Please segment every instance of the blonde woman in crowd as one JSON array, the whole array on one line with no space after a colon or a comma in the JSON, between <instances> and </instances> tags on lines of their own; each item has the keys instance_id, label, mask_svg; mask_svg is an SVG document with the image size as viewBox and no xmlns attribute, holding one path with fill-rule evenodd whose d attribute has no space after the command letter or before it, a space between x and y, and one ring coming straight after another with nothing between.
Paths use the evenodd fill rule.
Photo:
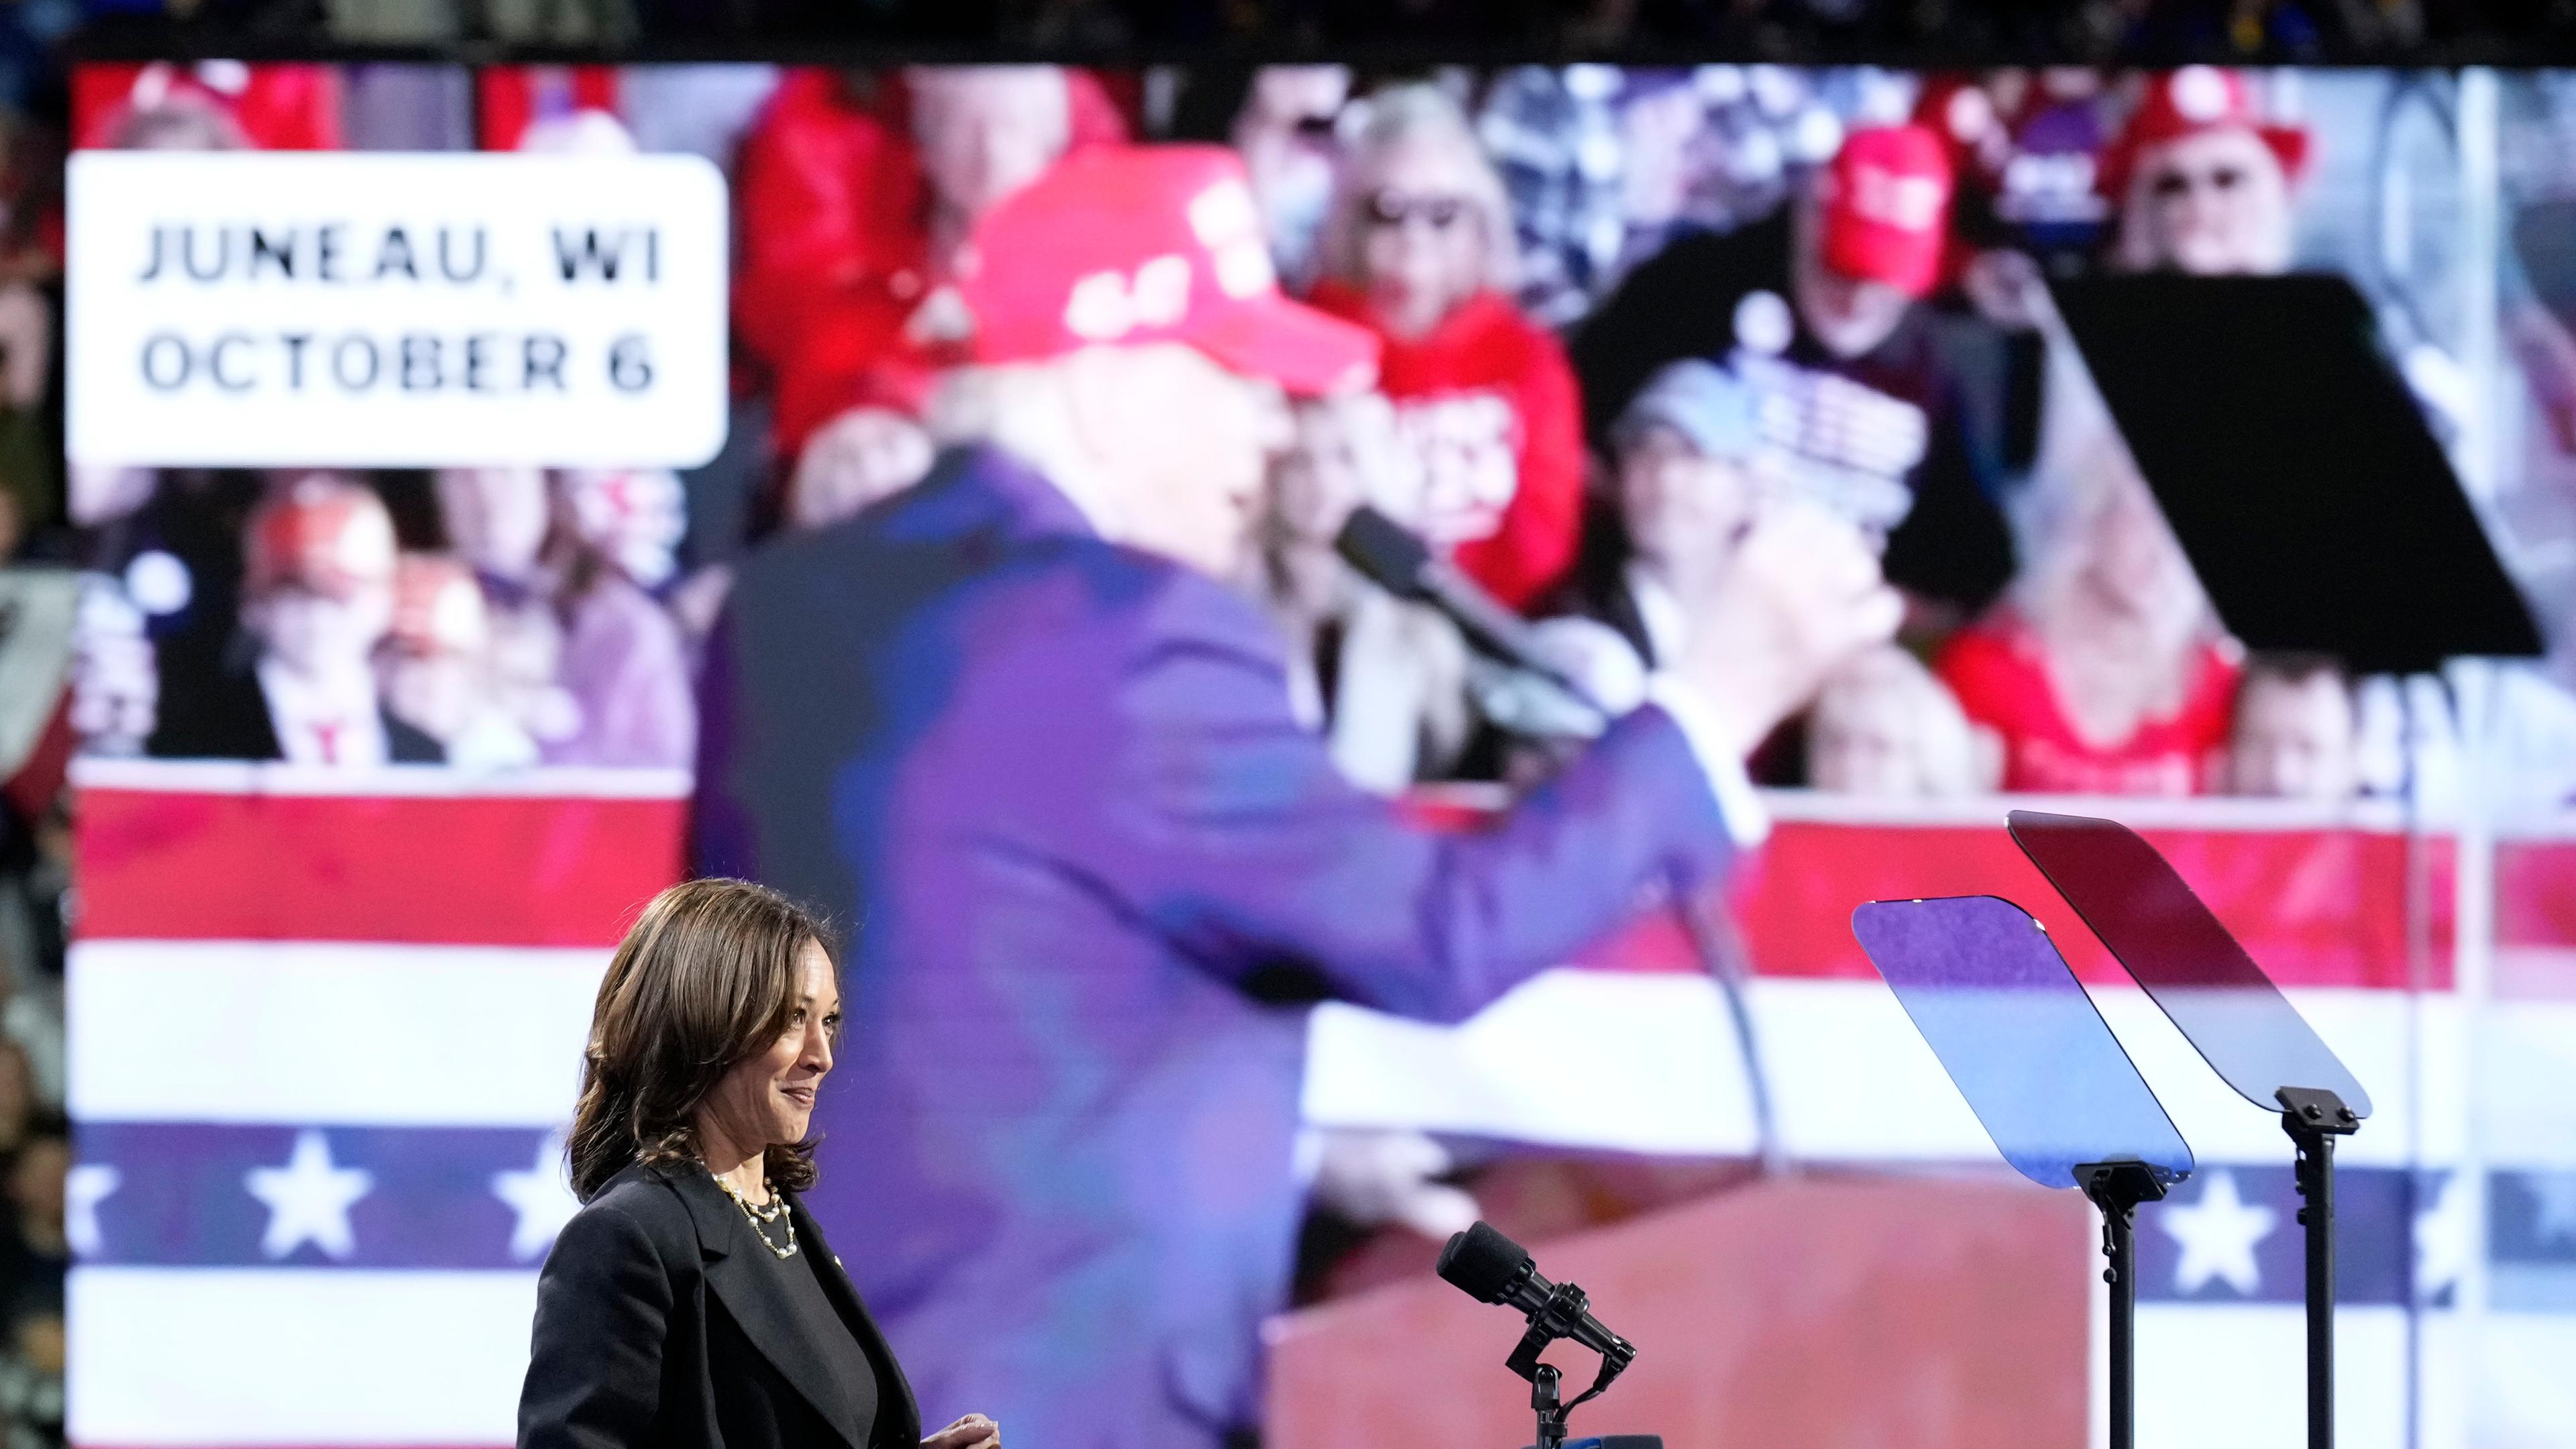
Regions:
<instances>
[{"instance_id":1,"label":"blonde woman in crowd","mask_svg":"<svg viewBox=\"0 0 2576 1449\"><path fill-rule=\"evenodd\" d=\"M1311 299L1318 308L1367 328L1381 342L1380 380L1423 467L1423 496L1405 521L1451 552L1462 571L1514 607L1528 607L1562 578L1576 555L1585 464L1577 383L1560 344L1509 300L1517 261L1504 189L1465 116L1445 94L1429 86L1404 86L1371 95L1350 135L1342 172L1319 237L1320 280Z\"/></svg>"}]
</instances>

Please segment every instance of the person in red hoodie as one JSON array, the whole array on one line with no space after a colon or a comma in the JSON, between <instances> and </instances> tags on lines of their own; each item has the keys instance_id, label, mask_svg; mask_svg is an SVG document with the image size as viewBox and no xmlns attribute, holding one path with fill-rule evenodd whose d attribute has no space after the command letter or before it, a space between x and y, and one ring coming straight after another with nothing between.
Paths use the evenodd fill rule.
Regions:
<instances>
[{"instance_id":1,"label":"person in red hoodie","mask_svg":"<svg viewBox=\"0 0 2576 1449\"><path fill-rule=\"evenodd\" d=\"M1045 171L1070 146L1125 140L1126 124L1097 79L1086 72L1048 66L914 67L894 75L803 68L786 76L744 143L737 170L741 256L732 306L737 337L777 384L776 448L789 461L822 425L855 406L915 412L929 382L905 329L924 300L949 273L965 231L994 202Z\"/></svg>"},{"instance_id":2,"label":"person in red hoodie","mask_svg":"<svg viewBox=\"0 0 2576 1449\"><path fill-rule=\"evenodd\" d=\"M1401 427L1423 458L1425 494L1411 523L1452 554L1461 570L1513 607L1527 607L1560 581L1574 559L1579 533L1584 467L1581 405L1573 372L1557 339L1522 315L1509 299L1514 239L1502 185L1457 106L1431 86L1403 86L1369 97L1320 239L1321 277L1310 300L1321 309L1368 327L1382 339L1381 386L1398 408Z\"/></svg>"}]
</instances>

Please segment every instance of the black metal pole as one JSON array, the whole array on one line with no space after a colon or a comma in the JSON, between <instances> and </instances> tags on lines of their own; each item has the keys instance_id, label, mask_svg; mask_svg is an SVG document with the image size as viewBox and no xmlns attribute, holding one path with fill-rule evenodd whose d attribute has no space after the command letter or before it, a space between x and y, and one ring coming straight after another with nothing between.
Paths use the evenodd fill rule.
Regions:
<instances>
[{"instance_id":1,"label":"black metal pole","mask_svg":"<svg viewBox=\"0 0 2576 1449\"><path fill-rule=\"evenodd\" d=\"M1531 1403L1537 1418L1535 1449L1562 1449L1567 1431L1567 1416L1559 1401L1560 1372L1552 1365L1540 1364L1532 1376Z\"/></svg>"},{"instance_id":2,"label":"black metal pole","mask_svg":"<svg viewBox=\"0 0 2576 1449\"><path fill-rule=\"evenodd\" d=\"M2104 1275L2110 1289L2109 1318L2109 1449L2134 1449L2135 1389L2134 1323L2136 1300L2131 1213L2125 1209L2105 1215L2105 1252L2109 1263Z\"/></svg>"},{"instance_id":3,"label":"black metal pole","mask_svg":"<svg viewBox=\"0 0 2576 1449\"><path fill-rule=\"evenodd\" d=\"M2282 1126L2296 1148L2294 1184L2303 1202L2297 1217L2304 1230L2308 1449L2333 1449L2335 1262L2333 1194L2333 1138L2356 1131L2360 1120L2333 1092L2320 1089L2282 1087L2275 1095L2282 1104Z\"/></svg>"},{"instance_id":4,"label":"black metal pole","mask_svg":"<svg viewBox=\"0 0 2576 1449\"><path fill-rule=\"evenodd\" d=\"M2307 1442L2310 1449L2333 1449L2334 1308L2335 1304L2333 1212L2333 1139L2318 1133L2298 1144L2296 1178L2303 1204L2298 1217L2304 1228L2307 1384Z\"/></svg>"},{"instance_id":5,"label":"black metal pole","mask_svg":"<svg viewBox=\"0 0 2576 1449\"><path fill-rule=\"evenodd\" d=\"M2109 1288L2109 1406L2108 1449L2135 1449L2135 1375L2134 1326L2136 1295L2133 1249L2134 1210L2137 1204L2166 1197L2167 1185L2150 1167L2135 1161L2082 1164L2073 1169L2077 1184L2100 1212L2103 1225L2103 1253L2108 1261L2104 1276Z\"/></svg>"}]
</instances>

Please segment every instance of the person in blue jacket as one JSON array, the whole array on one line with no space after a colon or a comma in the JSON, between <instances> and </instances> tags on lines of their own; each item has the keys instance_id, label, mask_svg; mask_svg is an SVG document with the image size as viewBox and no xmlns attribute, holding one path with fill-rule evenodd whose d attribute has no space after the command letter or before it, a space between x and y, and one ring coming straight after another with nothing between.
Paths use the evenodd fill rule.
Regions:
<instances>
[{"instance_id":1,"label":"person in blue jacket","mask_svg":"<svg viewBox=\"0 0 2576 1449\"><path fill-rule=\"evenodd\" d=\"M1267 460L1291 438L1285 396L1365 385L1374 357L1368 336L1279 295L1239 162L1217 147L1087 150L995 208L976 229L970 270L923 313L968 328L931 420L950 447L923 483L837 526L781 539L747 561L709 647L695 834L699 870L755 878L816 906L850 930L848 1035L816 1119L846 1164L809 1198L934 1415L970 1400L1031 1449L1154 1449L1221 1444L1258 1424L1261 1320L1285 1305L1304 1190L1298 1110L1306 1005L1329 997L1436 1022L1462 1019L1668 890L1718 877L1763 826L1740 759L1836 662L1893 631L1899 605L1855 531L1800 505L1758 517L1694 635L1712 642L1664 664L1643 705L1487 829L1439 833L1347 783L1291 709L1281 634L1252 599L1233 588Z\"/></svg>"}]
</instances>

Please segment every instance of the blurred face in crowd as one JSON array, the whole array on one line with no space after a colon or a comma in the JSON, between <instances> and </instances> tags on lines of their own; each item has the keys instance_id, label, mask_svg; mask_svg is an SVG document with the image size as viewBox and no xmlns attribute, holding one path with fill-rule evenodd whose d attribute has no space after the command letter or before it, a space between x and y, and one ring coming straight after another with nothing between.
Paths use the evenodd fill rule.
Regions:
<instances>
[{"instance_id":1,"label":"blurred face in crowd","mask_svg":"<svg viewBox=\"0 0 2576 1449\"><path fill-rule=\"evenodd\" d=\"M1957 794L1974 789L1967 721L1943 687L1910 655L1890 644L1862 654L1829 679L1817 697L1808 729L1809 774L1817 789L1892 797Z\"/></svg>"},{"instance_id":2,"label":"blurred face in crowd","mask_svg":"<svg viewBox=\"0 0 2576 1449\"><path fill-rule=\"evenodd\" d=\"M365 668L390 628L394 604L390 581L362 580L328 592L301 582L287 582L250 598L245 605L245 622L263 646L263 656L300 675L317 676L351 668Z\"/></svg>"},{"instance_id":3,"label":"blurred face in crowd","mask_svg":"<svg viewBox=\"0 0 2576 1449\"><path fill-rule=\"evenodd\" d=\"M677 568L676 549L686 533L686 496L676 474L660 469L572 469L555 474L558 516L568 535L643 588L659 587Z\"/></svg>"},{"instance_id":4,"label":"blurred face in crowd","mask_svg":"<svg viewBox=\"0 0 2576 1449\"><path fill-rule=\"evenodd\" d=\"M2122 220L2122 264L2133 270L2173 270L2195 275L2270 274L2287 270L2291 260L2292 225L2287 179L2277 156L2256 132L2240 126L2200 131L2145 150L2135 167Z\"/></svg>"},{"instance_id":5,"label":"blurred face in crowd","mask_svg":"<svg viewBox=\"0 0 2576 1449\"><path fill-rule=\"evenodd\" d=\"M549 517L547 496L542 471L532 467L442 468L434 477L444 527L452 550L478 572L502 579L523 579L534 569L546 537Z\"/></svg>"},{"instance_id":6,"label":"blurred face in crowd","mask_svg":"<svg viewBox=\"0 0 2576 1449\"><path fill-rule=\"evenodd\" d=\"M2142 630L2146 638L2159 644L2180 642L2191 634L2203 617L2204 603L2197 579L2144 482L2131 473L2107 483L2080 535L2076 584L2097 612Z\"/></svg>"},{"instance_id":7,"label":"blurred face in crowd","mask_svg":"<svg viewBox=\"0 0 2576 1449\"><path fill-rule=\"evenodd\" d=\"M1743 527L1750 521L1757 496L1753 478L1741 462L1704 456L1685 436L1667 427L1651 427L1621 451L1618 461L1620 510L1639 558L1690 594L1711 584Z\"/></svg>"},{"instance_id":8,"label":"blurred face in crowd","mask_svg":"<svg viewBox=\"0 0 2576 1449\"><path fill-rule=\"evenodd\" d=\"M410 555L397 563L395 623L387 647L380 651L380 689L387 710L443 743L461 738L486 705L490 637L489 613L482 593L455 561L432 555Z\"/></svg>"},{"instance_id":9,"label":"blurred face in crowd","mask_svg":"<svg viewBox=\"0 0 2576 1449\"><path fill-rule=\"evenodd\" d=\"M1475 161L1450 144L1427 138L1398 143L1378 157L1372 188L1362 197L1361 282L1385 325L1401 337L1421 337L1483 287L1490 244L1475 187Z\"/></svg>"},{"instance_id":10,"label":"blurred face in crowd","mask_svg":"<svg viewBox=\"0 0 2576 1449\"><path fill-rule=\"evenodd\" d=\"M972 66L964 67L916 67L907 72L913 99L914 130L924 170L942 207L961 220L972 221L1005 196L1038 177L1064 151L1069 139L1069 109L1065 73L1052 66Z\"/></svg>"},{"instance_id":11,"label":"blurred face in crowd","mask_svg":"<svg viewBox=\"0 0 2576 1449\"><path fill-rule=\"evenodd\" d=\"M1816 788L1837 792L1889 796L1924 794L1918 763L1910 697L1903 690L1864 686L1829 691L1820 697L1811 724L1808 746L1810 775Z\"/></svg>"},{"instance_id":12,"label":"blurred face in crowd","mask_svg":"<svg viewBox=\"0 0 2576 1449\"><path fill-rule=\"evenodd\" d=\"M160 104L136 109L114 128L110 145L120 149L153 150L227 150L248 148L250 143L240 124L208 98L183 91L166 97Z\"/></svg>"},{"instance_id":13,"label":"blurred face in crowd","mask_svg":"<svg viewBox=\"0 0 2576 1449\"><path fill-rule=\"evenodd\" d=\"M1335 119L1349 96L1351 76L1347 67L1331 65L1260 67L1231 132L1233 144L1242 157L1275 255L1285 272L1300 273L1312 250L1314 237L1329 206L1338 150L1334 130Z\"/></svg>"},{"instance_id":14,"label":"blurred face in crowd","mask_svg":"<svg viewBox=\"0 0 2576 1449\"><path fill-rule=\"evenodd\" d=\"M391 630L395 606L396 553L391 522L372 493L326 470L271 475L269 500L253 518L245 549L246 580L241 619L262 647L262 663L314 680L370 669L373 652Z\"/></svg>"},{"instance_id":15,"label":"blurred face in crowd","mask_svg":"<svg viewBox=\"0 0 2576 1449\"><path fill-rule=\"evenodd\" d=\"M1353 510L1365 501L1386 508L1391 495L1418 493L1418 457L1399 435L1393 404L1375 391L1303 402L1295 410L1295 441L1271 471L1266 524L1276 589L1288 605L1316 614L1329 607L1343 574L1332 543Z\"/></svg>"},{"instance_id":16,"label":"blurred face in crowd","mask_svg":"<svg viewBox=\"0 0 2576 1449\"><path fill-rule=\"evenodd\" d=\"M1864 356L1879 347L1898 327L1915 299L1902 288L1882 281L1846 276L1823 261L1819 241L1821 221L1811 200L1800 205L1793 243L1793 289L1800 319L1821 345L1835 356L1848 359Z\"/></svg>"},{"instance_id":17,"label":"blurred face in crowd","mask_svg":"<svg viewBox=\"0 0 2576 1449\"><path fill-rule=\"evenodd\" d=\"M856 408L837 416L814 433L800 453L787 497L788 524L798 530L819 528L849 516L918 482L933 462L933 447L927 432L913 420L884 408Z\"/></svg>"},{"instance_id":18,"label":"blurred face in crowd","mask_svg":"<svg viewBox=\"0 0 2576 1449\"><path fill-rule=\"evenodd\" d=\"M697 1111L701 1124L710 1122L737 1148L752 1150L804 1141L809 1136L811 1117L822 1080L833 1067L843 1011L830 959L819 944L808 942L801 956L797 1000L785 1031L764 1052L739 1062L720 1079Z\"/></svg>"},{"instance_id":19,"label":"blurred face in crowd","mask_svg":"<svg viewBox=\"0 0 2576 1449\"><path fill-rule=\"evenodd\" d=\"M476 656L460 651L444 650L426 653L401 652L385 661L382 680L385 706L392 714L443 743L456 740L472 721L482 700L482 679Z\"/></svg>"},{"instance_id":20,"label":"blurred face in crowd","mask_svg":"<svg viewBox=\"0 0 2576 1449\"><path fill-rule=\"evenodd\" d=\"M1120 541L1146 548L1223 579L1240 578L1270 461L1291 446L1294 428L1284 396L1275 384L1233 374L1186 345L1168 344L1090 348L1064 360L1074 425L1117 514L1110 529Z\"/></svg>"},{"instance_id":21,"label":"blurred face in crowd","mask_svg":"<svg viewBox=\"0 0 2576 1449\"><path fill-rule=\"evenodd\" d=\"M2235 794L2313 799L2343 799L2353 794L2358 784L2357 728L2351 690L2330 668L2295 676L2260 669L2248 675L2239 695L2230 746L2229 782Z\"/></svg>"}]
</instances>

